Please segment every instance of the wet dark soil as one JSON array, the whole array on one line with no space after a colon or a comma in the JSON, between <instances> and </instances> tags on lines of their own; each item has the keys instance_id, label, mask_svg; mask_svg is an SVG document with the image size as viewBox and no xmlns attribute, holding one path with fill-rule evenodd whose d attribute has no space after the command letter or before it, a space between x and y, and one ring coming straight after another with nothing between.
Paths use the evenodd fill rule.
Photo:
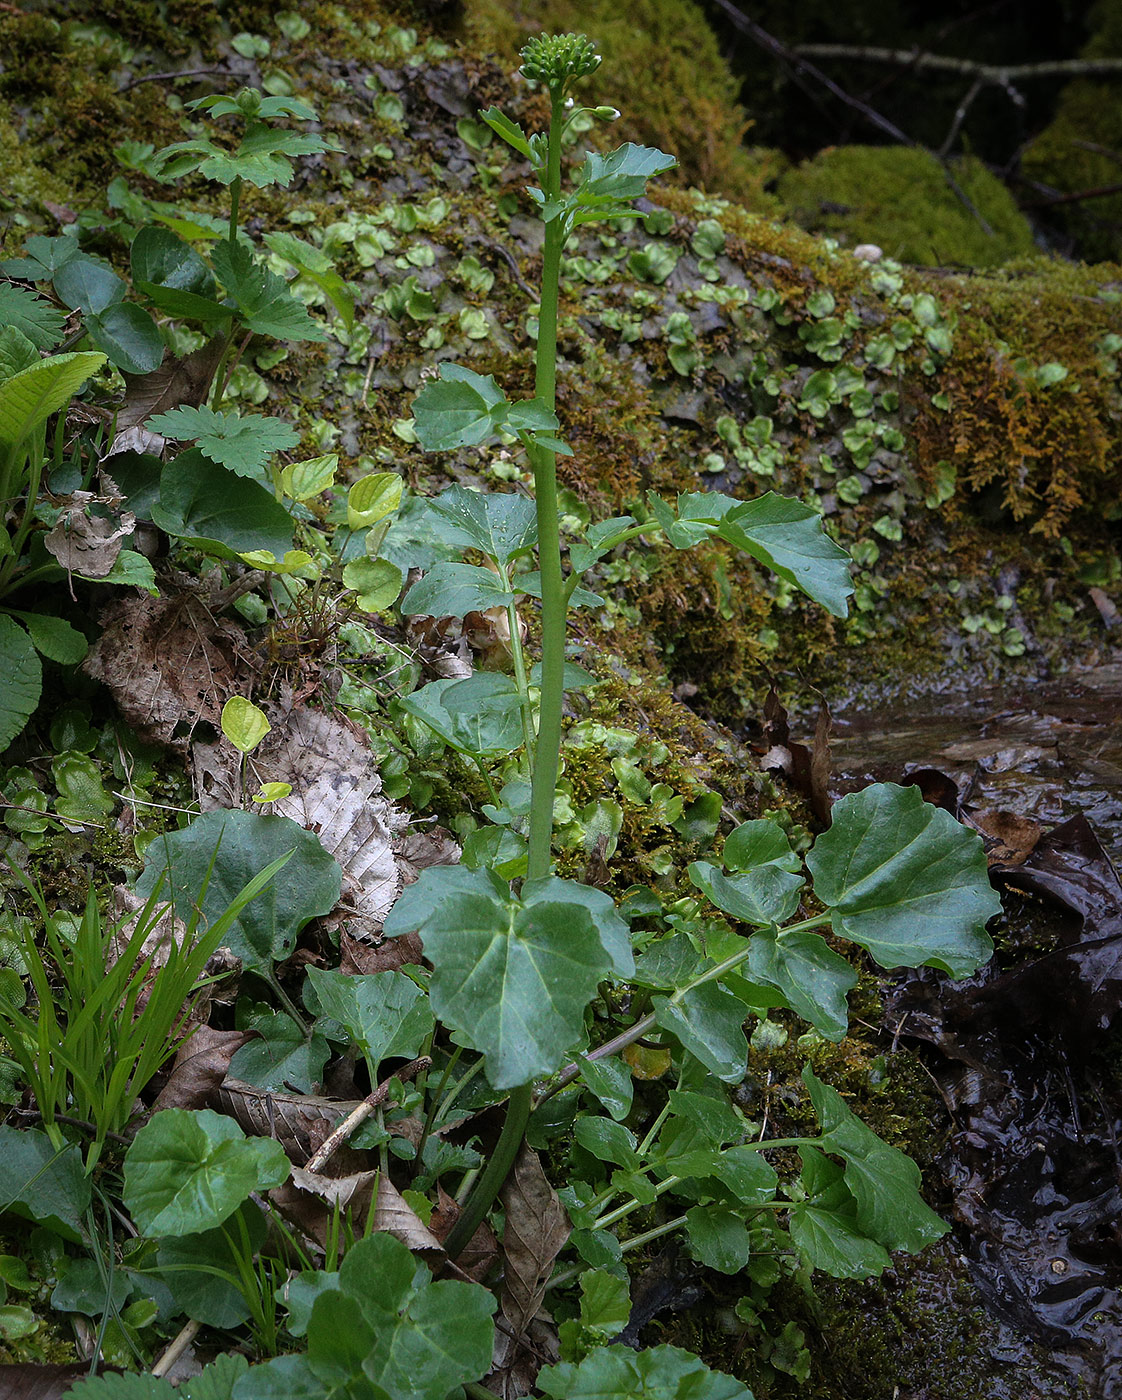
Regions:
<instances>
[{"instance_id":1,"label":"wet dark soil","mask_svg":"<svg viewBox=\"0 0 1122 1400\"><path fill-rule=\"evenodd\" d=\"M839 793L876 781L916 781L929 797L978 827L987 843L993 878L1005 893L1006 912L994 960L976 978L956 983L927 970L901 977L889 994L885 1019L896 1037L918 1043L948 1109L948 1134L929 1181L953 1227L950 1254L907 1271L912 1315L932 1323L948 1307L947 1278L963 1265L989 1318L977 1337L994 1365L982 1394L997 1400L1079 1395L1098 1400L1122 1398L1122 1015L1122 887L1113 864L1122 858L1122 663L1013 693L989 691L913 704L895 713L843 714L835 720L830 787ZM948 1400L979 1392L962 1370L958 1381L908 1378L904 1367L897 1394Z\"/></svg>"}]
</instances>

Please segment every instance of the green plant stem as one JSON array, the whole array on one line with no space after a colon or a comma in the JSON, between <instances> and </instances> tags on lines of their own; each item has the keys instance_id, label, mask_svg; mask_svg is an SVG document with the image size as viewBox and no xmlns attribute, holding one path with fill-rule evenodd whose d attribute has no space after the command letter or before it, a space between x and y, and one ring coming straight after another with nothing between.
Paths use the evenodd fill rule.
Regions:
<instances>
[{"instance_id":1,"label":"green plant stem","mask_svg":"<svg viewBox=\"0 0 1122 1400\"><path fill-rule=\"evenodd\" d=\"M534 748L527 876L532 880L550 874L554 798L560 761L567 600L562 575L555 453L536 445L530 455L535 481L542 615L542 661L538 737ZM556 357L560 269L564 232L560 216L546 222L534 393L552 412L556 401ZM551 91L551 112L544 190L546 202L558 200L561 186L561 135L564 117L564 95L560 88Z\"/></svg>"},{"instance_id":2,"label":"green plant stem","mask_svg":"<svg viewBox=\"0 0 1122 1400\"><path fill-rule=\"evenodd\" d=\"M587 1060L605 1058L618 1053L658 1026L655 1013L649 1013L631 1026L584 1056ZM672 994L668 1001L679 1004L688 993L709 982L720 978L746 961L750 953L750 939L744 949L730 956ZM536 1103L541 1104L579 1077L581 1070L580 1062L574 1062L566 1066L551 1085L538 1098ZM784 934L813 930L830 924L830 913L825 913L781 929Z\"/></svg>"},{"instance_id":3,"label":"green plant stem","mask_svg":"<svg viewBox=\"0 0 1122 1400\"><path fill-rule=\"evenodd\" d=\"M560 763L567 601L562 573L555 453L537 445L530 453L535 481L542 615L542 661L538 734L532 757L532 783L527 878L533 879L550 875L554 798ZM444 1245L453 1260L464 1249L499 1193L520 1148L532 1105L532 1084L525 1084L511 1091L501 1138L465 1203L462 1213ZM553 411L556 399L556 352L560 270L564 233L560 217L546 222L534 394ZM547 201L559 199L561 186L561 139L564 117L564 94L560 88L551 91L551 112L544 193Z\"/></svg>"},{"instance_id":4,"label":"green plant stem","mask_svg":"<svg viewBox=\"0 0 1122 1400\"><path fill-rule=\"evenodd\" d=\"M521 702L521 714L527 762L530 762L534 746L533 710L530 702L528 677L521 637L520 622L516 605L512 601L507 608L512 661ZM499 565L499 575L504 591L512 591L510 571L504 566Z\"/></svg>"},{"instance_id":5,"label":"green plant stem","mask_svg":"<svg viewBox=\"0 0 1122 1400\"><path fill-rule=\"evenodd\" d=\"M521 1146L532 1103L532 1084L527 1084L512 1090L509 1096L505 1121L499 1140L464 1207L460 1216L445 1242L445 1251L454 1260L468 1244L502 1187Z\"/></svg>"},{"instance_id":6,"label":"green plant stem","mask_svg":"<svg viewBox=\"0 0 1122 1400\"><path fill-rule=\"evenodd\" d=\"M590 1228L595 1229L605 1229L616 1223L634 1211L643 1207L643 1203L633 1197L614 1210L606 1213L593 1222ZM681 1182L682 1178L672 1175L658 1183L655 1189L656 1195L660 1195Z\"/></svg>"},{"instance_id":7,"label":"green plant stem","mask_svg":"<svg viewBox=\"0 0 1122 1400\"><path fill-rule=\"evenodd\" d=\"M307 1038L310 1033L310 1028L304 1017L283 988L273 972L265 973L265 979L284 1008Z\"/></svg>"}]
</instances>

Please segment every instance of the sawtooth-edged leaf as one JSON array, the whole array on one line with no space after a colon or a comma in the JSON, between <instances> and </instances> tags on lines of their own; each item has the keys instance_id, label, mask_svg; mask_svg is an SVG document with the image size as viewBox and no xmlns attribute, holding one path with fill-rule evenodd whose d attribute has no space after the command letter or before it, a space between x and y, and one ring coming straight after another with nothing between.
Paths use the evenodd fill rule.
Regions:
<instances>
[{"instance_id":1,"label":"sawtooth-edged leaf","mask_svg":"<svg viewBox=\"0 0 1122 1400\"><path fill-rule=\"evenodd\" d=\"M274 453L295 447L300 437L289 424L276 417L216 411L206 407L182 406L148 419L145 427L170 439L193 442L206 457L242 477L259 478Z\"/></svg>"},{"instance_id":2,"label":"sawtooth-edged leaf","mask_svg":"<svg viewBox=\"0 0 1122 1400\"><path fill-rule=\"evenodd\" d=\"M334 267L333 260L319 249L284 231L277 231L264 235L264 243L275 253L297 268L300 273L318 286L329 299L348 330L354 327L354 296L347 284Z\"/></svg>"},{"instance_id":3,"label":"sawtooth-edged leaf","mask_svg":"<svg viewBox=\"0 0 1122 1400\"><path fill-rule=\"evenodd\" d=\"M107 357L103 354L94 352L74 352L49 357L17 373L0 384L0 445L10 448L23 441L32 431L65 406L86 381L104 365Z\"/></svg>"},{"instance_id":4,"label":"sawtooth-edged leaf","mask_svg":"<svg viewBox=\"0 0 1122 1400\"><path fill-rule=\"evenodd\" d=\"M13 328L21 332L36 349L43 351L52 350L61 338L66 317L50 303L31 289L0 283L0 326Z\"/></svg>"},{"instance_id":5,"label":"sawtooth-edged leaf","mask_svg":"<svg viewBox=\"0 0 1122 1400\"><path fill-rule=\"evenodd\" d=\"M211 255L214 268L228 295L233 298L248 329L260 334L287 341L324 341L327 337L326 330L315 321L301 302L291 294L282 278L257 262L250 251L240 243L226 241L216 244Z\"/></svg>"},{"instance_id":6,"label":"sawtooth-edged leaf","mask_svg":"<svg viewBox=\"0 0 1122 1400\"><path fill-rule=\"evenodd\" d=\"M1000 911L1000 900L988 881L986 857L979 836L958 823L948 812L924 801L917 787L876 783L835 803L830 828L819 837L807 860L817 897L830 909L833 931L867 949L883 967L930 965L958 977L969 976L988 960L993 947L984 925Z\"/></svg>"}]
</instances>

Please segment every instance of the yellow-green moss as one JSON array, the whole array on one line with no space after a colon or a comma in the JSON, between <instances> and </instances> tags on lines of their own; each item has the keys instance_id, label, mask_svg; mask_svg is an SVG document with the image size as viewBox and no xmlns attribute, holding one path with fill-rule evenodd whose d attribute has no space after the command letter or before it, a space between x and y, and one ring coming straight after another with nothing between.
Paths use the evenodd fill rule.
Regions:
<instances>
[{"instance_id":1,"label":"yellow-green moss","mask_svg":"<svg viewBox=\"0 0 1122 1400\"><path fill-rule=\"evenodd\" d=\"M889 256L905 262L927 265L993 266L1033 250L1032 232L1007 189L974 158L955 159L950 166L954 179L977 211L973 213L952 187L942 166L933 155L917 148L846 146L831 148L781 176L777 193L796 220L805 228L837 237L845 244L875 243Z\"/></svg>"}]
</instances>

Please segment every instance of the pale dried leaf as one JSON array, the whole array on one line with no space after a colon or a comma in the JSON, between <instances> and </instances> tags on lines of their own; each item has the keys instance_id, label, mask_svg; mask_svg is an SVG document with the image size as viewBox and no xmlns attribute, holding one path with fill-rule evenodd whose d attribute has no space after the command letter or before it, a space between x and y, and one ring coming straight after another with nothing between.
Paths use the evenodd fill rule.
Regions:
<instances>
[{"instance_id":1,"label":"pale dried leaf","mask_svg":"<svg viewBox=\"0 0 1122 1400\"><path fill-rule=\"evenodd\" d=\"M378 1187L378 1192L374 1212L374 1229L394 1236L414 1252L438 1252L442 1257L444 1253L442 1244L407 1203L387 1176L383 1175Z\"/></svg>"},{"instance_id":2,"label":"pale dried leaf","mask_svg":"<svg viewBox=\"0 0 1122 1400\"><path fill-rule=\"evenodd\" d=\"M273 810L314 831L327 851L335 857L344 872L341 906L349 933L359 939L376 937L403 884L393 850L393 837L406 824L405 814L381 794L381 781L375 757L364 740L345 722L322 711L299 707L286 714L268 709L273 728L253 757L254 778L261 782L288 782L293 792L273 805Z\"/></svg>"},{"instance_id":3,"label":"pale dried leaf","mask_svg":"<svg viewBox=\"0 0 1122 1400\"><path fill-rule=\"evenodd\" d=\"M126 538L133 533L137 521L130 511L114 517L91 516L83 504L65 508L43 540L45 548L67 572L100 579L111 572Z\"/></svg>"},{"instance_id":4,"label":"pale dried leaf","mask_svg":"<svg viewBox=\"0 0 1122 1400\"><path fill-rule=\"evenodd\" d=\"M290 1179L269 1193L270 1199L280 1212L309 1238L325 1247L336 1209L349 1214L356 1233L363 1230L379 1175L379 1171L362 1171L339 1177L332 1177L310 1172L301 1167L294 1167Z\"/></svg>"},{"instance_id":5,"label":"pale dried leaf","mask_svg":"<svg viewBox=\"0 0 1122 1400\"><path fill-rule=\"evenodd\" d=\"M280 1142L292 1162L302 1165L313 1155L347 1115L357 1107L360 1100L342 1100L283 1092L264 1091L237 1079L227 1078L215 1094L214 1108L234 1118L248 1135L270 1137ZM343 1175L357 1155L352 1153L347 1166L338 1169ZM340 1153L332 1157L332 1166L337 1167Z\"/></svg>"},{"instance_id":6,"label":"pale dried leaf","mask_svg":"<svg viewBox=\"0 0 1122 1400\"><path fill-rule=\"evenodd\" d=\"M503 1244L506 1267L500 1306L515 1335L520 1336L538 1312L554 1260L568 1239L571 1227L567 1213L545 1175L536 1153L524 1144L501 1194L506 1212Z\"/></svg>"}]
</instances>

